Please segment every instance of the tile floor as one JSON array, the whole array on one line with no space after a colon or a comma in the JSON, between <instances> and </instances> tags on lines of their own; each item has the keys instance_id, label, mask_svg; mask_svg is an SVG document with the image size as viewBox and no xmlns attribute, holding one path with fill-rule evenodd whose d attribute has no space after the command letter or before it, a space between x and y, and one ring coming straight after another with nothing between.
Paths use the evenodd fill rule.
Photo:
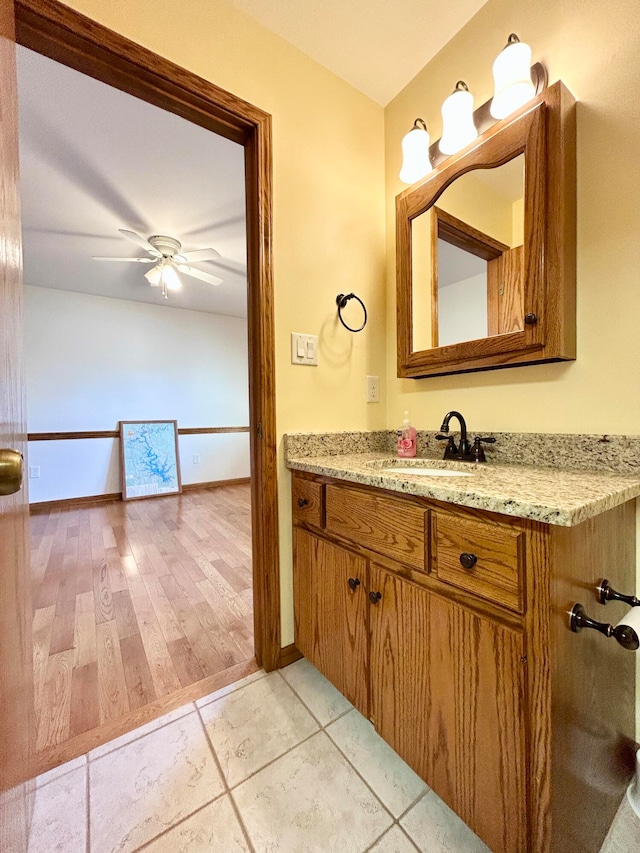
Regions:
<instances>
[{"instance_id":1,"label":"tile floor","mask_svg":"<svg viewBox=\"0 0 640 853\"><path fill-rule=\"evenodd\" d=\"M371 725L304 659L281 671L265 675L262 671L169 714L38 778L29 853L106 853L143 850L152 853L341 853L489 853L488 849L375 733ZM624 827L637 828L626 816L604 845L608 853L627 853L638 848Z\"/></svg>"}]
</instances>

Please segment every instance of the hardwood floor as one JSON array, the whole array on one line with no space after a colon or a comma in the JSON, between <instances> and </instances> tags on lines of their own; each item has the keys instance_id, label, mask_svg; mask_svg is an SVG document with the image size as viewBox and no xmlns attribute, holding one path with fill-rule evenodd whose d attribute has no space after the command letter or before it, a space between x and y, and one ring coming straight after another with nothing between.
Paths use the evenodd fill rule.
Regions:
<instances>
[{"instance_id":1,"label":"hardwood floor","mask_svg":"<svg viewBox=\"0 0 640 853\"><path fill-rule=\"evenodd\" d=\"M166 708L169 700L201 680L219 682L218 675L253 659L253 636L250 493L248 485L234 485L157 499L35 512L31 517L33 597L33 631L37 751L61 754L60 745L115 721L136 721L135 712L154 707ZM149 714L140 713L142 723Z\"/></svg>"}]
</instances>

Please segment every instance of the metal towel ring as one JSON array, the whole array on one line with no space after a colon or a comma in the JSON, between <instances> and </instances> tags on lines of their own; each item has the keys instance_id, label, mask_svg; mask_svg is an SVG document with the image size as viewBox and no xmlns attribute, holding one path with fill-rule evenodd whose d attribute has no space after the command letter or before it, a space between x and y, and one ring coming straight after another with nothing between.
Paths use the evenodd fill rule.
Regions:
<instances>
[{"instance_id":1,"label":"metal towel ring","mask_svg":"<svg viewBox=\"0 0 640 853\"><path fill-rule=\"evenodd\" d=\"M367 310L362 300L358 296L352 293L346 295L340 294L336 297L336 301L338 308L338 314L340 321L345 328L352 332L356 333L361 331L365 328L367 321ZM363 324L358 328L353 328L346 324L341 313L342 310L347 304L350 299L356 299L362 307L364 315Z\"/></svg>"}]
</instances>

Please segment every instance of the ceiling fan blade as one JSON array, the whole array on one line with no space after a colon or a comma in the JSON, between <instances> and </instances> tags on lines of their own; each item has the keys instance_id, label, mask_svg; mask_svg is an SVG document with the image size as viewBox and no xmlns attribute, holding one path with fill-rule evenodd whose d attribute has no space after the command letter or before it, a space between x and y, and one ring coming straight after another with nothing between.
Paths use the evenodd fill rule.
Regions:
<instances>
[{"instance_id":1,"label":"ceiling fan blade","mask_svg":"<svg viewBox=\"0 0 640 853\"><path fill-rule=\"evenodd\" d=\"M180 272L215 286L217 286L223 283L223 279L211 275L183 264L179 264L178 269Z\"/></svg>"},{"instance_id":2,"label":"ceiling fan blade","mask_svg":"<svg viewBox=\"0 0 640 853\"><path fill-rule=\"evenodd\" d=\"M120 233L128 239L140 246L155 257L161 257L161 253L156 249L143 237L135 232L124 229L118 229Z\"/></svg>"},{"instance_id":3,"label":"ceiling fan blade","mask_svg":"<svg viewBox=\"0 0 640 853\"><path fill-rule=\"evenodd\" d=\"M122 257L92 256L92 259L101 261L126 262L142 263L146 264L151 263L156 263L157 259L155 258L138 258Z\"/></svg>"},{"instance_id":4,"label":"ceiling fan blade","mask_svg":"<svg viewBox=\"0 0 640 853\"><path fill-rule=\"evenodd\" d=\"M221 257L220 253L216 250L212 248L204 248L206 249L197 250L186 253L180 253L180 258L184 260L187 264L197 262L216 259Z\"/></svg>"}]
</instances>

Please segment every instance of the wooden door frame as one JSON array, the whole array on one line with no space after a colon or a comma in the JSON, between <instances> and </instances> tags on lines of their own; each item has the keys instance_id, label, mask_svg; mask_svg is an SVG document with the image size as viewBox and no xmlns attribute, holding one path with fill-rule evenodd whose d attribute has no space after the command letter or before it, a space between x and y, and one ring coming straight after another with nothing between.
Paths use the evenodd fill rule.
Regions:
<instances>
[{"instance_id":1,"label":"wooden door frame","mask_svg":"<svg viewBox=\"0 0 640 853\"><path fill-rule=\"evenodd\" d=\"M275 356L273 273L272 268L272 172L271 115L62 4L54 0L15 0L16 42L76 70L184 118L244 146L247 224L249 385L254 622L255 654L258 664L269 671L281 665L281 643L275 404Z\"/></svg>"}]
</instances>

